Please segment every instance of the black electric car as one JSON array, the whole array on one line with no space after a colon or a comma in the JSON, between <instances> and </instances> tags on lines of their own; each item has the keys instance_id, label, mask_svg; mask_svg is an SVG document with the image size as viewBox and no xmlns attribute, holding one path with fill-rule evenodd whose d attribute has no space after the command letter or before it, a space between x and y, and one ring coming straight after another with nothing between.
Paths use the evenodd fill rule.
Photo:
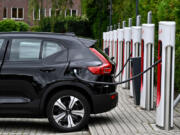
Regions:
<instances>
[{"instance_id":1,"label":"black electric car","mask_svg":"<svg viewBox=\"0 0 180 135\"><path fill-rule=\"evenodd\" d=\"M27 32L24 33L13 32L9 33L0 33L0 117L15 117L48 118L51 125L60 131L66 132L78 130L88 124L88 119L91 114L101 113L110 110L116 106L118 99L118 93L115 91L116 87L112 85L100 85L84 82L76 78L73 71L76 70L78 75L79 76L84 79L93 81L114 82L113 76L115 71L115 64L100 50L94 48L96 41L87 39L79 38L72 34L37 33Z\"/></svg>"}]
</instances>

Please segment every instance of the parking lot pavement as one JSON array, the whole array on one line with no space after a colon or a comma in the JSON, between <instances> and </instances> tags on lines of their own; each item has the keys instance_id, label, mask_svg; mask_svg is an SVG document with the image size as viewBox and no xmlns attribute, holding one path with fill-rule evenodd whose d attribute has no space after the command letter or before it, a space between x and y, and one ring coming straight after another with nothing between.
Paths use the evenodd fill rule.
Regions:
<instances>
[{"instance_id":1,"label":"parking lot pavement","mask_svg":"<svg viewBox=\"0 0 180 135\"><path fill-rule=\"evenodd\" d=\"M49 124L47 119L37 119L19 118L0 118L0 135L89 135L89 133L86 128L81 131L69 133L60 133L54 130Z\"/></svg>"},{"instance_id":2,"label":"parking lot pavement","mask_svg":"<svg viewBox=\"0 0 180 135\"><path fill-rule=\"evenodd\" d=\"M119 98L118 105L117 107L109 112L104 113L91 116L91 120L89 126L89 131L91 135L180 135L180 103L176 108L174 114L174 126L173 130L167 131L157 128L155 122L156 114L155 110L149 111L142 110L139 106L134 105L134 103L133 98L130 98L129 94L129 90L118 87Z\"/></svg>"}]
</instances>

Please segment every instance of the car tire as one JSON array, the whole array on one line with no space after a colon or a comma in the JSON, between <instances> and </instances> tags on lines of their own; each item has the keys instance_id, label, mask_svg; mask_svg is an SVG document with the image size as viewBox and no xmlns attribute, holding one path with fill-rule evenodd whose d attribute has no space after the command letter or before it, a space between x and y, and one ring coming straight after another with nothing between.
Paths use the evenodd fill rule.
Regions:
<instances>
[{"instance_id":1,"label":"car tire","mask_svg":"<svg viewBox=\"0 0 180 135\"><path fill-rule=\"evenodd\" d=\"M79 130L86 126L88 123L88 121L90 113L90 106L88 100L80 93L76 91L72 90L64 90L62 91L57 93L53 96L51 98L48 104L47 109L47 116L49 121L51 125L57 129L58 131L65 132L70 132Z\"/></svg>"}]
</instances>

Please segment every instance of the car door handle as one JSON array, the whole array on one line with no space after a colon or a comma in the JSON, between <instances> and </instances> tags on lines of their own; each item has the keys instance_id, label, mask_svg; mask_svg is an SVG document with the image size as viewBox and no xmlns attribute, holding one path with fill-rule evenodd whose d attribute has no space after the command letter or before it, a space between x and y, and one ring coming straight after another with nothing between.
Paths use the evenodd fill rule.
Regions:
<instances>
[{"instance_id":1,"label":"car door handle","mask_svg":"<svg viewBox=\"0 0 180 135\"><path fill-rule=\"evenodd\" d=\"M51 72L57 70L54 68L48 67L46 68L41 68L40 71L45 72Z\"/></svg>"}]
</instances>

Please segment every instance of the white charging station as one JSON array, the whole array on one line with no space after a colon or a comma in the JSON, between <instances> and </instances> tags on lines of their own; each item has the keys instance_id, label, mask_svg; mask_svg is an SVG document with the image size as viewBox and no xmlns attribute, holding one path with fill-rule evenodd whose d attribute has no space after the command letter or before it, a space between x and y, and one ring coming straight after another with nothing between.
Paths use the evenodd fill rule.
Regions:
<instances>
[{"instance_id":1,"label":"white charging station","mask_svg":"<svg viewBox=\"0 0 180 135\"><path fill-rule=\"evenodd\" d=\"M108 48L108 32L105 32L105 42L104 47L104 51L105 53L105 49Z\"/></svg>"},{"instance_id":2,"label":"white charging station","mask_svg":"<svg viewBox=\"0 0 180 135\"><path fill-rule=\"evenodd\" d=\"M113 30L113 42L114 40L113 47L113 53L114 61L116 64L116 72L117 74L117 70L118 66L117 68L118 64L118 60L117 57L118 53L118 49L116 48L118 48L117 35L117 30Z\"/></svg>"},{"instance_id":3,"label":"white charging station","mask_svg":"<svg viewBox=\"0 0 180 135\"><path fill-rule=\"evenodd\" d=\"M124 65L125 63L129 57L131 52L131 27L125 27L124 30ZM130 78L130 62L128 62L124 69L124 71L122 79L124 81ZM123 83L122 86L124 88L129 89L130 84L128 81L127 83Z\"/></svg>"},{"instance_id":4,"label":"white charging station","mask_svg":"<svg viewBox=\"0 0 180 135\"><path fill-rule=\"evenodd\" d=\"M113 56L113 43L114 45L113 37L113 33L112 26L110 26L110 34L109 32L110 36L109 34L110 38L109 53L109 57L112 58Z\"/></svg>"},{"instance_id":5,"label":"white charging station","mask_svg":"<svg viewBox=\"0 0 180 135\"><path fill-rule=\"evenodd\" d=\"M109 53L110 49L110 31L106 33L107 46L108 50L108 56L110 56L110 51Z\"/></svg>"},{"instance_id":6,"label":"white charging station","mask_svg":"<svg viewBox=\"0 0 180 135\"><path fill-rule=\"evenodd\" d=\"M132 45L132 49L131 47L132 51L132 57L140 57L141 55L141 40L142 36L141 38L142 27L140 26L133 26L132 29L132 43L131 41ZM133 97L133 82L131 79L130 84L130 96ZM132 69L130 72L130 76L132 79Z\"/></svg>"},{"instance_id":7,"label":"white charging station","mask_svg":"<svg viewBox=\"0 0 180 135\"><path fill-rule=\"evenodd\" d=\"M175 22L169 22L161 21L163 22L159 22L159 33L158 52L158 59L162 59L161 63L158 64L158 68L157 85L157 100L156 107L157 105L156 114L156 125L164 129L168 130L173 127L173 111L174 91L174 79L175 51Z\"/></svg>"},{"instance_id":8,"label":"white charging station","mask_svg":"<svg viewBox=\"0 0 180 135\"><path fill-rule=\"evenodd\" d=\"M105 43L104 48L106 49L108 47L107 42L107 33L109 32L105 32Z\"/></svg>"},{"instance_id":9,"label":"white charging station","mask_svg":"<svg viewBox=\"0 0 180 135\"><path fill-rule=\"evenodd\" d=\"M123 45L124 47L123 42L124 36L123 29L120 29L120 27L117 31L118 35L117 33L118 37L117 35L118 41L118 66L117 73L118 73L122 70L124 62L123 58L124 60L124 50ZM117 77L119 81L122 81L122 74L121 74Z\"/></svg>"},{"instance_id":10,"label":"white charging station","mask_svg":"<svg viewBox=\"0 0 180 135\"><path fill-rule=\"evenodd\" d=\"M154 64L154 33L155 25L153 24L143 24L142 27L142 35L141 52L141 72L142 72L152 65ZM141 88L140 93L141 91L140 103L140 107L144 109L149 110L153 109L153 98L154 80L154 70L152 67L152 69L145 73L141 76Z\"/></svg>"},{"instance_id":11,"label":"white charging station","mask_svg":"<svg viewBox=\"0 0 180 135\"><path fill-rule=\"evenodd\" d=\"M103 32L103 52L105 52L106 44L106 32Z\"/></svg>"}]
</instances>

